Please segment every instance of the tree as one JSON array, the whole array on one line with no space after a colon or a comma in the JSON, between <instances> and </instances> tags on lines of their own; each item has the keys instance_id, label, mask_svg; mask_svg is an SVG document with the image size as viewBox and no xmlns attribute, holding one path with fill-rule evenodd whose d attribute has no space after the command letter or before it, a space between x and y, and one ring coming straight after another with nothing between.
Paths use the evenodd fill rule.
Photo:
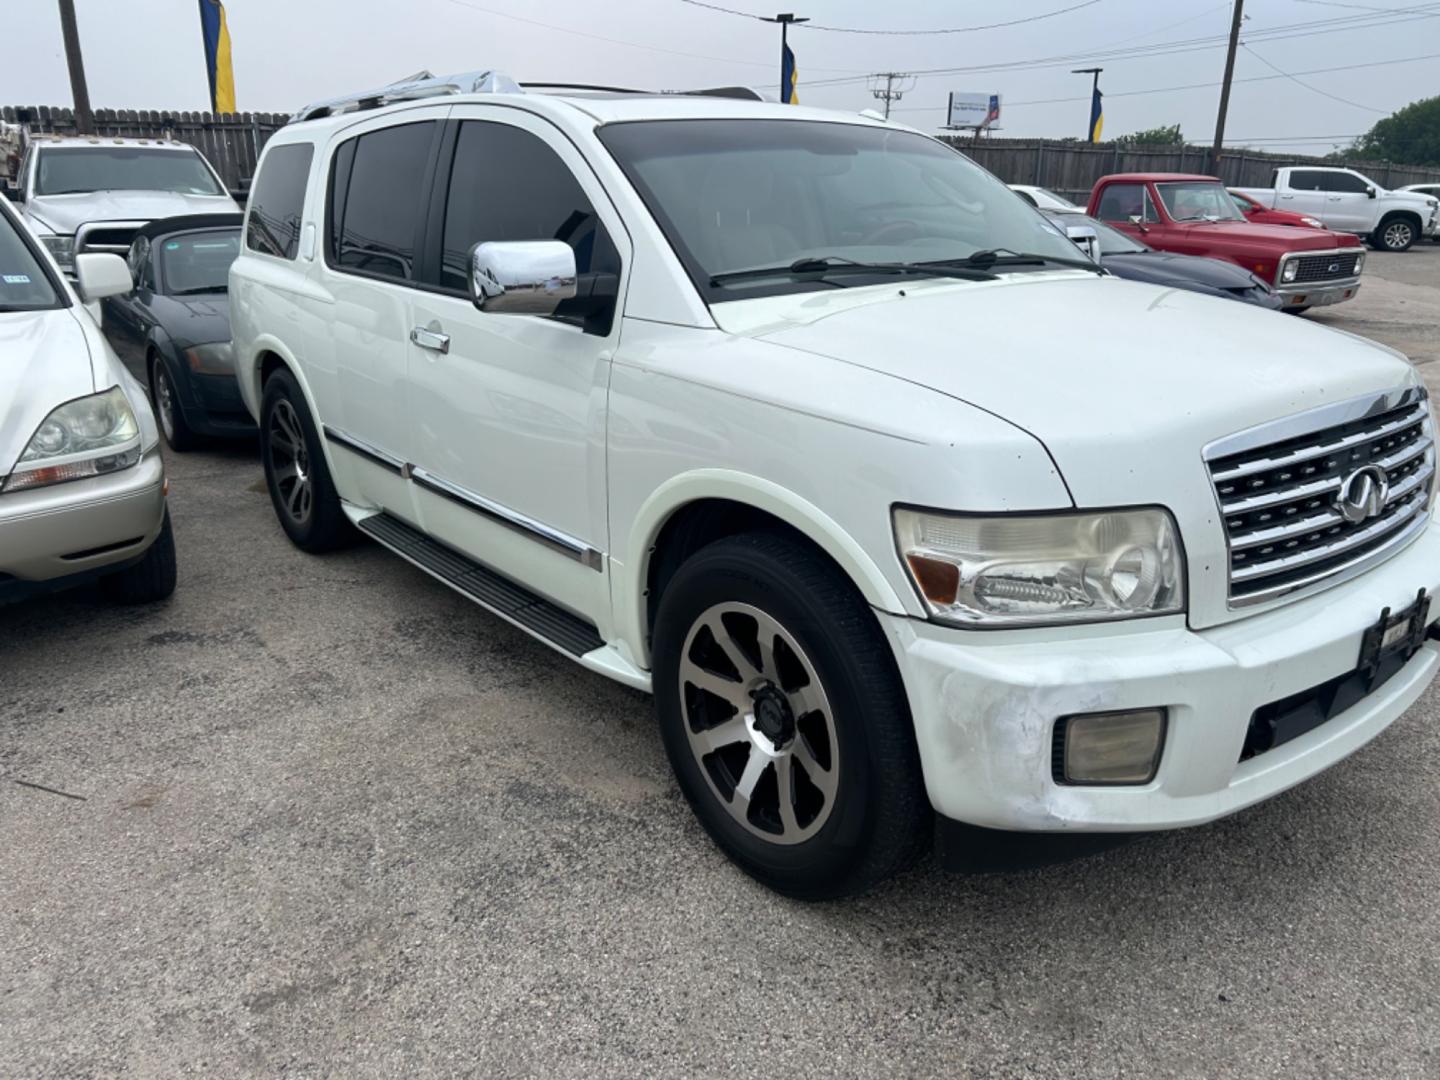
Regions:
<instances>
[{"instance_id":1,"label":"tree","mask_svg":"<svg viewBox=\"0 0 1440 1080\"><path fill-rule=\"evenodd\" d=\"M1116 144L1125 146L1146 145L1178 145L1184 142L1181 132L1181 124L1172 125L1144 130L1120 137L1115 140Z\"/></svg>"},{"instance_id":2,"label":"tree","mask_svg":"<svg viewBox=\"0 0 1440 1080\"><path fill-rule=\"evenodd\" d=\"M1411 103L1390 116L1377 122L1369 131L1356 142L1355 151L1366 158L1384 160L1415 165L1440 165L1440 95Z\"/></svg>"}]
</instances>

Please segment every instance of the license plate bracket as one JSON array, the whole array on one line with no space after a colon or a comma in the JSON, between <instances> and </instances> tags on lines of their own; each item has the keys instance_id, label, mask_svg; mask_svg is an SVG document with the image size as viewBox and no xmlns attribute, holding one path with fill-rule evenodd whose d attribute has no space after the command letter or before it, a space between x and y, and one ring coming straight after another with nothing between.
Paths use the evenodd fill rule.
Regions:
<instances>
[{"instance_id":1,"label":"license plate bracket","mask_svg":"<svg viewBox=\"0 0 1440 1080\"><path fill-rule=\"evenodd\" d=\"M1398 613L1392 614L1392 608L1384 608L1377 622L1364 632L1357 669L1365 679L1367 693L1372 691L1397 671L1419 650L1425 639L1431 599L1422 587L1413 603Z\"/></svg>"}]
</instances>

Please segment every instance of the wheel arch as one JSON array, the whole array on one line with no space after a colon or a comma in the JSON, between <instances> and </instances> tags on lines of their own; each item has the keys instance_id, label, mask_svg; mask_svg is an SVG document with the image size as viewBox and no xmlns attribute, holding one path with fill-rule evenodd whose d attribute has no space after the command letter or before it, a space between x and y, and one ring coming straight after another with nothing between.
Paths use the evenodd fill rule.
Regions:
<instances>
[{"instance_id":1,"label":"wheel arch","mask_svg":"<svg viewBox=\"0 0 1440 1080\"><path fill-rule=\"evenodd\" d=\"M653 618L666 581L687 555L718 538L765 528L797 536L838 568L871 606L902 614L910 608L877 563L839 523L812 503L777 484L753 475L725 470L700 470L670 479L648 498L633 522L615 596L618 631L635 646L641 666L649 667L649 641Z\"/></svg>"},{"instance_id":2,"label":"wheel arch","mask_svg":"<svg viewBox=\"0 0 1440 1080\"><path fill-rule=\"evenodd\" d=\"M253 393L253 414L258 425L261 421L260 409L265 383L278 370L284 370L298 385L304 399L304 404L317 428L323 431L322 415L308 380L292 352L276 339L265 334L256 341L242 381L242 397ZM321 436L319 443L328 468L334 473L336 465L332 459L328 440Z\"/></svg>"},{"instance_id":3,"label":"wheel arch","mask_svg":"<svg viewBox=\"0 0 1440 1080\"><path fill-rule=\"evenodd\" d=\"M1386 226L1401 218L1407 219L1413 228L1415 241L1423 239L1423 219L1417 212L1404 208L1389 210L1382 216L1375 228L1374 234L1377 239L1381 237Z\"/></svg>"}]
</instances>

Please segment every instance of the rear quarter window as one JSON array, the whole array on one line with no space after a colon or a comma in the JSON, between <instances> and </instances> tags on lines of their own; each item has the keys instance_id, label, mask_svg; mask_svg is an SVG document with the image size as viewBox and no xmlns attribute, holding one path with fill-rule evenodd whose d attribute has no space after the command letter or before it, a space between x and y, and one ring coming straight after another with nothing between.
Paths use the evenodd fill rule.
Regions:
<instances>
[{"instance_id":1,"label":"rear quarter window","mask_svg":"<svg viewBox=\"0 0 1440 1080\"><path fill-rule=\"evenodd\" d=\"M250 196L244 243L249 250L292 261L297 254L305 192L313 155L313 145L306 143L273 147L265 157Z\"/></svg>"}]
</instances>

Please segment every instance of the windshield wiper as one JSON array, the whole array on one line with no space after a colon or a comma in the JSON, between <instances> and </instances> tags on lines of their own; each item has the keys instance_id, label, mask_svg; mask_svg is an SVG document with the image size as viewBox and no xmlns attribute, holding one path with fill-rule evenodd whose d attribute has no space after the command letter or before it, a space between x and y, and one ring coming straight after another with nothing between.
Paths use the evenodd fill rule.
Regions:
<instances>
[{"instance_id":1,"label":"windshield wiper","mask_svg":"<svg viewBox=\"0 0 1440 1080\"><path fill-rule=\"evenodd\" d=\"M937 263L890 262L886 263L856 261L833 256L820 258L810 257L798 259L788 265L724 272L710 277L712 287L740 281L767 277L809 275L825 276L841 273L867 273L912 274L953 278L974 281L995 280L996 276L983 269Z\"/></svg>"},{"instance_id":2,"label":"windshield wiper","mask_svg":"<svg viewBox=\"0 0 1440 1080\"><path fill-rule=\"evenodd\" d=\"M987 268L997 266L1042 265L1049 263L1103 274L1103 269L1091 260L1079 258L1070 258L1034 253L1023 253L1001 248L976 251L962 261L967 265Z\"/></svg>"}]
</instances>

